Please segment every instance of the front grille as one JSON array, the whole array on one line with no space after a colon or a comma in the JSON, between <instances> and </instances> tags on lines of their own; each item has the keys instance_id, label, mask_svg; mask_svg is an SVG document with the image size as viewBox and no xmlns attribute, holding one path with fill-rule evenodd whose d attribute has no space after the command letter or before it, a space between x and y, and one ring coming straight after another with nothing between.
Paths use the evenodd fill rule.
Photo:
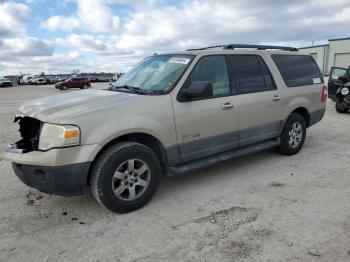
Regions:
<instances>
[{"instance_id":1,"label":"front grille","mask_svg":"<svg viewBox=\"0 0 350 262\"><path fill-rule=\"evenodd\" d=\"M22 139L14 144L13 147L15 149L22 149L24 153L27 152L33 151L38 149L39 139L42 122L36 119L28 117L21 117L23 118L16 118L15 122L19 120L19 124L20 128L19 130Z\"/></svg>"}]
</instances>

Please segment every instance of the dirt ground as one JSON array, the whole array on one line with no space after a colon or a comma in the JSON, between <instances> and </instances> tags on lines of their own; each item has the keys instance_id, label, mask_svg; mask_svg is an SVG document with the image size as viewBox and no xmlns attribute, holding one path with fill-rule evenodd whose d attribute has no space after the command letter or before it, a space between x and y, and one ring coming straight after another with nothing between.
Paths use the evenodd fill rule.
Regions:
<instances>
[{"instance_id":1,"label":"dirt ground","mask_svg":"<svg viewBox=\"0 0 350 262\"><path fill-rule=\"evenodd\" d=\"M334 103L329 100L326 116L322 122L309 129L304 149L297 155L288 157L266 152L230 161L190 175L164 179L157 194L145 208L129 214L121 215L110 213L98 205L89 192L83 196L68 198L41 193L24 185L13 173L9 163L0 161L0 261L191 261L342 261L350 261L350 161L350 114L338 114L334 109ZM4 146L18 138L18 126L12 122L18 107L23 101L58 93L52 86L0 88L0 145ZM94 88L101 88L105 84L100 84Z\"/></svg>"}]
</instances>

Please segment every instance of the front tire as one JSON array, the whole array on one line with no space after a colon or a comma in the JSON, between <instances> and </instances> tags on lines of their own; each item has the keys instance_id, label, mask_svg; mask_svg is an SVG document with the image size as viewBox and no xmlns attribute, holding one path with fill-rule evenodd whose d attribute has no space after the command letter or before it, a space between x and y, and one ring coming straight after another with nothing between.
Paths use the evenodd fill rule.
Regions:
<instances>
[{"instance_id":1,"label":"front tire","mask_svg":"<svg viewBox=\"0 0 350 262\"><path fill-rule=\"evenodd\" d=\"M62 86L61 89L62 91L66 91L68 89L67 86Z\"/></svg>"},{"instance_id":2,"label":"front tire","mask_svg":"<svg viewBox=\"0 0 350 262\"><path fill-rule=\"evenodd\" d=\"M90 183L93 195L100 204L112 212L121 213L127 213L139 209L148 203L155 193L159 186L161 175L161 169L160 162L154 151L144 145L133 142L124 142L113 145L101 154L93 166L91 173Z\"/></svg>"},{"instance_id":3,"label":"front tire","mask_svg":"<svg viewBox=\"0 0 350 262\"><path fill-rule=\"evenodd\" d=\"M292 113L289 117L287 121L280 137L282 143L276 148L276 152L281 154L290 156L298 153L301 149L305 141L306 135L306 122L303 116L296 113Z\"/></svg>"},{"instance_id":4,"label":"front tire","mask_svg":"<svg viewBox=\"0 0 350 262\"><path fill-rule=\"evenodd\" d=\"M346 113L350 110L349 109L345 104L340 102L338 100L336 101L336 105L335 107L337 112L340 113Z\"/></svg>"}]
</instances>

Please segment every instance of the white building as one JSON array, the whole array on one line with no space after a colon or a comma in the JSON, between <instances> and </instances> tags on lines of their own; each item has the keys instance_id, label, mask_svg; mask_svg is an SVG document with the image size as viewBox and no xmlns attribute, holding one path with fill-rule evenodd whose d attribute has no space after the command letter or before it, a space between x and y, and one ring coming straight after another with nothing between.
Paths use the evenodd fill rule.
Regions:
<instances>
[{"instance_id":1,"label":"white building","mask_svg":"<svg viewBox=\"0 0 350 262\"><path fill-rule=\"evenodd\" d=\"M331 67L337 66L338 67L348 68L350 65L350 37L348 38L344 38L332 39L328 40L329 44L299 48L300 52L305 52L311 54L314 58L321 70L324 75L329 74Z\"/></svg>"}]
</instances>

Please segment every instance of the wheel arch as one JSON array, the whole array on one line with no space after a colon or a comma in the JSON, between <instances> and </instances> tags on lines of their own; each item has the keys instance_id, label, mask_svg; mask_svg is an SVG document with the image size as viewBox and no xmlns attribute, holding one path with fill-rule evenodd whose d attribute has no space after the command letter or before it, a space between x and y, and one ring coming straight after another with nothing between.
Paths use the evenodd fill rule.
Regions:
<instances>
[{"instance_id":1,"label":"wheel arch","mask_svg":"<svg viewBox=\"0 0 350 262\"><path fill-rule=\"evenodd\" d=\"M94 158L91 165L90 170L91 172L93 166L95 162L103 152L113 145L120 142L136 142L144 145L148 147L154 151L158 158L161 164L162 172L164 175L167 171L167 167L168 159L167 153L165 148L159 139L152 135L142 132L134 132L121 135L111 140L104 145L97 153ZM87 184L89 184L91 173L90 171L87 180Z\"/></svg>"},{"instance_id":2,"label":"wheel arch","mask_svg":"<svg viewBox=\"0 0 350 262\"><path fill-rule=\"evenodd\" d=\"M290 113L296 113L300 115L304 118L306 123L306 127L309 127L310 125L310 112L306 109L308 108L303 107L299 107L295 109Z\"/></svg>"}]
</instances>

